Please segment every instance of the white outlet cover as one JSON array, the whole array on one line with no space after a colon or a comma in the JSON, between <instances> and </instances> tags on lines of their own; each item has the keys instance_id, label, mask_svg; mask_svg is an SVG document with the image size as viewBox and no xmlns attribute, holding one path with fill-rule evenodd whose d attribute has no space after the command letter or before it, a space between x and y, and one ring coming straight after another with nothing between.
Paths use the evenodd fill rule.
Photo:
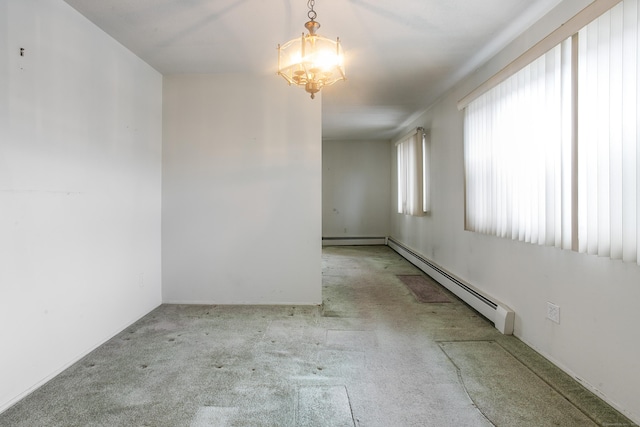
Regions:
<instances>
[{"instance_id":1,"label":"white outlet cover","mask_svg":"<svg viewBox=\"0 0 640 427\"><path fill-rule=\"evenodd\" d=\"M558 324L560 323L560 307L557 305L550 302L547 302L547 318L552 321Z\"/></svg>"}]
</instances>

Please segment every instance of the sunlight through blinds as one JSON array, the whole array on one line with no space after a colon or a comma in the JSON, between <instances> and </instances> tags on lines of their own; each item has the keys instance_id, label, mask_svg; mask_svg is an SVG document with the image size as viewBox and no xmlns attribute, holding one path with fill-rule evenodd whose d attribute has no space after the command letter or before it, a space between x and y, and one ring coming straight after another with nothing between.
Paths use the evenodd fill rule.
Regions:
<instances>
[{"instance_id":1,"label":"sunlight through blinds","mask_svg":"<svg viewBox=\"0 0 640 427\"><path fill-rule=\"evenodd\" d=\"M425 213L425 204L423 203L424 191L423 169L425 165L424 156L424 132L422 128L418 128L415 132L398 142L396 146L397 153L398 175L398 213L402 213L414 216L423 216Z\"/></svg>"},{"instance_id":2,"label":"sunlight through blinds","mask_svg":"<svg viewBox=\"0 0 640 427\"><path fill-rule=\"evenodd\" d=\"M640 159L638 119L639 81L639 38L638 23L640 19L637 0L625 0L584 28L579 33L578 74L578 233L579 251L639 263L638 244L640 240L640 175L638 169Z\"/></svg>"},{"instance_id":3,"label":"sunlight through blinds","mask_svg":"<svg viewBox=\"0 0 640 427\"><path fill-rule=\"evenodd\" d=\"M469 230L537 244L570 248L571 146L571 80L570 63L571 41L568 39L470 103L465 110L466 225Z\"/></svg>"}]
</instances>

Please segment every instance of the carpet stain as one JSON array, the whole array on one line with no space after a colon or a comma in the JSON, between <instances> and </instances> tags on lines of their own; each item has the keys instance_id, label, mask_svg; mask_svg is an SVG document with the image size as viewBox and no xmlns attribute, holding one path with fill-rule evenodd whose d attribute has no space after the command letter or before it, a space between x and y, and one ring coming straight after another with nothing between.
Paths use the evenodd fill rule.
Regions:
<instances>
[{"instance_id":1,"label":"carpet stain","mask_svg":"<svg viewBox=\"0 0 640 427\"><path fill-rule=\"evenodd\" d=\"M411 291L418 302L423 303L450 303L451 301L448 296L441 292L438 288L439 285L430 278L419 275L396 275Z\"/></svg>"}]
</instances>

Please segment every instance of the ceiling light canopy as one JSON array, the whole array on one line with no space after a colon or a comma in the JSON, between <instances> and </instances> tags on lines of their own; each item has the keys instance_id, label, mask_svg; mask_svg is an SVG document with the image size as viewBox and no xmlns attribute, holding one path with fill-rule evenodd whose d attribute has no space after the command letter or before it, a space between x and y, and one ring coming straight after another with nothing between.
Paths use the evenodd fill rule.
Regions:
<instances>
[{"instance_id":1,"label":"ceiling light canopy","mask_svg":"<svg viewBox=\"0 0 640 427\"><path fill-rule=\"evenodd\" d=\"M314 10L315 0L308 0L309 11L308 15L309 21L304 24L309 34L302 33L302 37L293 39L282 45L278 45L278 72L288 83L303 86L307 92L311 94L311 98L324 87L332 84L340 80L345 80L344 57L339 38L334 41L316 34L320 24L314 19L318 16Z\"/></svg>"}]
</instances>

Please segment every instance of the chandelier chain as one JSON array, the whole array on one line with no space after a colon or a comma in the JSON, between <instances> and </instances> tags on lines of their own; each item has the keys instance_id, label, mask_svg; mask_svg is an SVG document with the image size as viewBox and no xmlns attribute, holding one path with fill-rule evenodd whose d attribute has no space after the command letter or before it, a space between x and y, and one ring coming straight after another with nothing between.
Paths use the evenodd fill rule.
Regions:
<instances>
[{"instance_id":1,"label":"chandelier chain","mask_svg":"<svg viewBox=\"0 0 640 427\"><path fill-rule=\"evenodd\" d=\"M317 14L314 9L315 1L316 0L308 0L308 6L309 8L308 17L311 21L315 21L315 19L317 16Z\"/></svg>"}]
</instances>

